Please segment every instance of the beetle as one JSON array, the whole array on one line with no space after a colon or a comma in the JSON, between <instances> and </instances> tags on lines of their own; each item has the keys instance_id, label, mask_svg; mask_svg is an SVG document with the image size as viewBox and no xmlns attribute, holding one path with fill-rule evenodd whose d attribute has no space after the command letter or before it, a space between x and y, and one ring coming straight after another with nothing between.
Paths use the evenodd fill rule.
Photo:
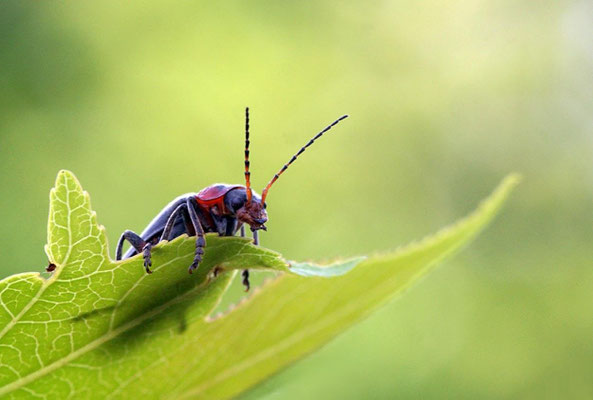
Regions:
<instances>
[{"instance_id":1,"label":"beetle","mask_svg":"<svg viewBox=\"0 0 593 400\"><path fill-rule=\"evenodd\" d=\"M245 152L244 171L245 185L234 185L219 183L207 187L196 193L187 193L176 198L167 205L162 210L148 225L140 235L127 229L121 236L116 247L116 260L126 259L141 253L143 255L145 271L150 274L152 248L158 243L164 240L171 240L183 234L196 237L194 258L188 270L190 274L197 269L202 259L206 242L204 237L205 233L214 232L221 236L234 236L238 231L243 238L245 234L244 224L248 225L252 231L254 244L259 245L259 230L267 230L265 224L268 220L265 201L270 188L276 181L297 158L322 135L348 116L340 117L317 134L294 155L272 178L262 192L261 196L251 188L249 152L249 108L245 108ZM242 282L247 292L250 287L248 269L242 271ZM132 246L122 257L123 241L128 241Z\"/></svg>"}]
</instances>

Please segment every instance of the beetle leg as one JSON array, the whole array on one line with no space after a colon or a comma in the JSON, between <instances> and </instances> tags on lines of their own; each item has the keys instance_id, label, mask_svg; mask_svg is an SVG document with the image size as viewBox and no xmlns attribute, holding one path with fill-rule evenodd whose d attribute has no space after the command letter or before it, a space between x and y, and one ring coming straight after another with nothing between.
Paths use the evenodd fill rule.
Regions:
<instances>
[{"instance_id":1,"label":"beetle leg","mask_svg":"<svg viewBox=\"0 0 593 400\"><path fill-rule=\"evenodd\" d=\"M199 264L202 260L202 256L204 252L204 248L206 244L204 237L204 231L199 220L198 215L196 210L198 206L196 201L194 197L189 197L186 202L190 218L194 228L196 232L196 243L195 256L193 261L189 268L188 272L191 273L198 268Z\"/></svg>"},{"instance_id":2,"label":"beetle leg","mask_svg":"<svg viewBox=\"0 0 593 400\"><path fill-rule=\"evenodd\" d=\"M136 251L138 253L142 253L144 260L144 266L147 273L151 273L149 267L152 265L151 260L151 250L153 245L150 243L145 241L138 235L132 231L126 230L121 236L118 242L116 253L116 260L122 260L122 249L124 240L128 241Z\"/></svg>"},{"instance_id":3,"label":"beetle leg","mask_svg":"<svg viewBox=\"0 0 593 400\"><path fill-rule=\"evenodd\" d=\"M245 287L245 292L249 291L250 287L249 276L249 271L246 269L242 271L242 274L243 278L242 283ZM245 228L244 224L242 224L240 229L240 233L241 237L246 237Z\"/></svg>"},{"instance_id":4,"label":"beetle leg","mask_svg":"<svg viewBox=\"0 0 593 400\"><path fill-rule=\"evenodd\" d=\"M196 236L196 233L194 228L190 217L188 212L187 207L184 207L182 214L183 219L188 236Z\"/></svg>"},{"instance_id":5,"label":"beetle leg","mask_svg":"<svg viewBox=\"0 0 593 400\"><path fill-rule=\"evenodd\" d=\"M116 260L122 260L122 250L124 241L126 239L139 254L141 252L145 244L144 240L138 235L132 231L126 230L121 236L118 242L116 253Z\"/></svg>"},{"instance_id":6,"label":"beetle leg","mask_svg":"<svg viewBox=\"0 0 593 400\"><path fill-rule=\"evenodd\" d=\"M187 204L181 204L172 212L168 219L166 223L162 234L159 241L168 240L170 240L170 234L173 227L179 214L185 210L186 210L187 206Z\"/></svg>"},{"instance_id":7,"label":"beetle leg","mask_svg":"<svg viewBox=\"0 0 593 400\"><path fill-rule=\"evenodd\" d=\"M249 291L250 287L249 276L249 271L246 269L242 271L242 274L243 278L242 282L245 287L245 292ZM244 224L242 224L240 230L240 236L242 237L246 237L245 228Z\"/></svg>"},{"instance_id":8,"label":"beetle leg","mask_svg":"<svg viewBox=\"0 0 593 400\"><path fill-rule=\"evenodd\" d=\"M242 283L245 287L245 292L248 292L250 289L249 272L250 271L246 269L242 271L242 276L243 278Z\"/></svg>"},{"instance_id":9,"label":"beetle leg","mask_svg":"<svg viewBox=\"0 0 593 400\"><path fill-rule=\"evenodd\" d=\"M151 255L151 250L153 246L153 244L147 241L142 250L142 252L144 260L144 265L145 269L148 274L151 274L152 272L149 267L152 266Z\"/></svg>"},{"instance_id":10,"label":"beetle leg","mask_svg":"<svg viewBox=\"0 0 593 400\"><path fill-rule=\"evenodd\" d=\"M242 282L245 287L245 291L247 292L250 290L249 271L246 269L242 271L243 280ZM259 245L259 237L258 232L256 229L254 232L253 230L253 235L254 245ZM241 236L245 238L245 231L243 225L241 228Z\"/></svg>"}]
</instances>

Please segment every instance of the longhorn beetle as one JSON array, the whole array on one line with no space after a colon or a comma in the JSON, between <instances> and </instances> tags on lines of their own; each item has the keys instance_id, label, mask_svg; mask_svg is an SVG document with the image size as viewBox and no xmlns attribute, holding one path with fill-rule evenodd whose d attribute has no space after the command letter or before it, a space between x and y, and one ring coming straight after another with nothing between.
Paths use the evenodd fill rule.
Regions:
<instances>
[{"instance_id":1,"label":"longhorn beetle","mask_svg":"<svg viewBox=\"0 0 593 400\"><path fill-rule=\"evenodd\" d=\"M128 230L123 233L118 242L116 252L116 260L121 260L124 240L128 241L132 246L123 256L123 260L142 252L146 271L151 274L151 249L160 241L173 239L183 234L196 237L196 243L194 260L189 267L190 274L197 269L204 253L205 242L204 233L215 232L222 236L234 236L239 230L242 237L246 236L244 224L248 224L253 234L254 244L259 245L258 230L267 230L265 224L268 219L265 200L271 187L285 170L318 138L348 116L345 115L339 118L317 134L290 159L274 176L264 189L261 196L252 190L250 181L249 140L249 108L245 109L245 169L244 173L245 185L214 184L203 189L197 193L190 193L179 196L168 204L150 223L140 235ZM250 287L248 270L242 270L243 282L247 292Z\"/></svg>"}]
</instances>

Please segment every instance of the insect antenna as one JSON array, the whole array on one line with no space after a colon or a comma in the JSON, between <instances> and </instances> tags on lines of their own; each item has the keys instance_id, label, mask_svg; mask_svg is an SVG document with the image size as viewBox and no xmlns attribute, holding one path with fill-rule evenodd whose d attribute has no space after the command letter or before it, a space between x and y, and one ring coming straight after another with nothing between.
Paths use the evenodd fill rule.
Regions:
<instances>
[{"instance_id":1,"label":"insect antenna","mask_svg":"<svg viewBox=\"0 0 593 400\"><path fill-rule=\"evenodd\" d=\"M274 176L270 181L265 188L262 193L262 197L261 204L263 204L267 196L269 189L280 176L297 158L301 154L305 151L307 147L311 146L314 142L326 132L330 130L334 126L344 119L348 117L348 115L343 115L325 128L320 132L314 136L311 140L298 151Z\"/></svg>"},{"instance_id":2,"label":"insect antenna","mask_svg":"<svg viewBox=\"0 0 593 400\"><path fill-rule=\"evenodd\" d=\"M247 198L247 202L250 203L252 199L252 191L250 181L250 170L249 151L249 147L250 143L249 138L249 109L250 108L246 107L245 112L245 159L244 163L245 165L245 173L244 171L245 178Z\"/></svg>"}]
</instances>

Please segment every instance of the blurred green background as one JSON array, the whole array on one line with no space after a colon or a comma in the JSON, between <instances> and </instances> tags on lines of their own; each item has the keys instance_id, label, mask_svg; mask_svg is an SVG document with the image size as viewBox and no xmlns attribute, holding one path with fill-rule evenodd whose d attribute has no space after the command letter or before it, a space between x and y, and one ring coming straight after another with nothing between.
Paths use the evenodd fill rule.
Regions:
<instances>
[{"instance_id":1,"label":"blurred green background","mask_svg":"<svg viewBox=\"0 0 593 400\"><path fill-rule=\"evenodd\" d=\"M269 231L263 235L262 244L296 260L323 260L389 250L434 231L468 212L510 171L520 171L525 178L506 209L480 239L408 293L304 361L294 365L245 395L244 399L475 398L593 398L593 4L589 1L488 1L484 0L349 2L174 2L151 0L62 3L5 1L0 5L0 233L1 277L24 271L42 271L47 263L44 251L49 190L59 169L72 169L92 196L93 207L107 230L112 250L120 233L127 228L139 231L172 198L218 181L242 183L243 107L252 108L252 180L259 189L309 137L344 112L352 115L297 162L269 193Z\"/></svg>"}]
</instances>

